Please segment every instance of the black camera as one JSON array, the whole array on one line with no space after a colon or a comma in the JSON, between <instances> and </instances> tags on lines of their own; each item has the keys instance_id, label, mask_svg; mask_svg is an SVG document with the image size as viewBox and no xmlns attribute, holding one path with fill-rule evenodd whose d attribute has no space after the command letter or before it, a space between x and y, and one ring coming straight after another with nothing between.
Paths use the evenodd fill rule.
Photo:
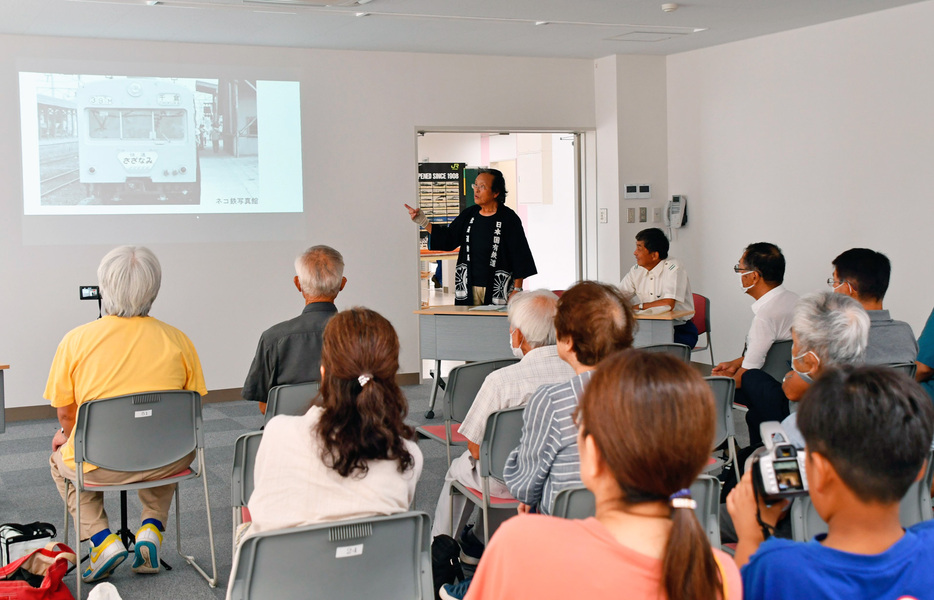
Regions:
<instances>
[{"instance_id":1,"label":"black camera","mask_svg":"<svg viewBox=\"0 0 934 600\"><path fill-rule=\"evenodd\" d=\"M788 441L787 435L779 422L773 421L760 424L761 437L766 446L756 450L750 458L754 484L760 497L770 504L782 499L808 495L808 487L805 469L805 454Z\"/></svg>"},{"instance_id":2,"label":"black camera","mask_svg":"<svg viewBox=\"0 0 934 600\"><path fill-rule=\"evenodd\" d=\"M101 298L99 286L81 285L79 288L79 300L100 300Z\"/></svg>"}]
</instances>

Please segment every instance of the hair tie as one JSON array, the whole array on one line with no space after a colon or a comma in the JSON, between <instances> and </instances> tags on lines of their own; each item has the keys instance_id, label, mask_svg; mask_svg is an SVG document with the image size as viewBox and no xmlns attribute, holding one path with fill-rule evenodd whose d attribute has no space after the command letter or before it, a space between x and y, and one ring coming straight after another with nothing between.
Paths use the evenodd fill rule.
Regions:
<instances>
[{"instance_id":1,"label":"hair tie","mask_svg":"<svg viewBox=\"0 0 934 600\"><path fill-rule=\"evenodd\" d=\"M669 499L670 505L674 508L683 508L696 509L697 505L696 501L691 498L691 492L689 488L684 488L671 495Z\"/></svg>"},{"instance_id":2,"label":"hair tie","mask_svg":"<svg viewBox=\"0 0 934 600\"><path fill-rule=\"evenodd\" d=\"M357 378L357 379L362 389L372 378L371 374L366 373L361 375Z\"/></svg>"}]
</instances>

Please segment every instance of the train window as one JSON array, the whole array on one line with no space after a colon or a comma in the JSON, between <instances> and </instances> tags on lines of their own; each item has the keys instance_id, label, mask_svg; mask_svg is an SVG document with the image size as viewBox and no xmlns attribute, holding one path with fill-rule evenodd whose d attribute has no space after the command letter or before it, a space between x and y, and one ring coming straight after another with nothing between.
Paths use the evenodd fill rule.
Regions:
<instances>
[{"instance_id":1,"label":"train window","mask_svg":"<svg viewBox=\"0 0 934 600\"><path fill-rule=\"evenodd\" d=\"M93 138L108 139L120 139L120 116L118 111L110 110L87 109L89 120L89 137Z\"/></svg>"},{"instance_id":2,"label":"train window","mask_svg":"<svg viewBox=\"0 0 934 600\"><path fill-rule=\"evenodd\" d=\"M158 139L175 140L184 140L186 135L185 119L186 113L182 110L155 111L154 120L155 128Z\"/></svg>"},{"instance_id":3,"label":"train window","mask_svg":"<svg viewBox=\"0 0 934 600\"><path fill-rule=\"evenodd\" d=\"M123 128L122 139L151 139L151 132L153 132L153 111L149 110L126 110L122 112Z\"/></svg>"}]
</instances>

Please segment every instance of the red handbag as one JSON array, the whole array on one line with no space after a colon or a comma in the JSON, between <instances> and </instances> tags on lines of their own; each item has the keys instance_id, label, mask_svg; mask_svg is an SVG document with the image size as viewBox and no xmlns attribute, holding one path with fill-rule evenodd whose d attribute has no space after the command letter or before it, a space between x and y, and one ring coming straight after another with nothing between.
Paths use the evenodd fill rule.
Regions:
<instances>
[{"instance_id":1,"label":"red handbag","mask_svg":"<svg viewBox=\"0 0 934 600\"><path fill-rule=\"evenodd\" d=\"M71 564L77 563L74 551L66 545L56 542L51 542L44 548L37 549L7 565L0 568L0 600L74 600L72 593L64 583L63 579Z\"/></svg>"}]
</instances>

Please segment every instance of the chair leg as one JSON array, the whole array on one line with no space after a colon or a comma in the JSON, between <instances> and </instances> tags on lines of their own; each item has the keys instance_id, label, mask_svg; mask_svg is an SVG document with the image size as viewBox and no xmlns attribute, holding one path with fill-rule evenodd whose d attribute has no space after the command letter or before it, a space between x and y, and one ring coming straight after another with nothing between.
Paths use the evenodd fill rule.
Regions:
<instances>
[{"instance_id":1,"label":"chair leg","mask_svg":"<svg viewBox=\"0 0 934 600\"><path fill-rule=\"evenodd\" d=\"M199 470L203 484L206 508L207 522L211 555L212 576L208 575L201 566L197 563L192 555L187 555L182 551L181 542L181 532L180 521L181 517L180 504L180 494L178 486L176 486L175 496L176 512L176 524L177 532L176 536L177 552L181 556L207 581L210 587L216 588L218 581L217 574L215 549L208 490L207 477L204 460L203 450L199 449L198 454Z\"/></svg>"},{"instance_id":2,"label":"chair leg","mask_svg":"<svg viewBox=\"0 0 934 600\"><path fill-rule=\"evenodd\" d=\"M76 600L82 600L81 586L82 580L82 572L80 559L81 553L80 545L81 545L81 534L80 530L81 516L80 487L76 486L76 515L75 519L76 539L76 547L74 548L77 562L75 570L76 574ZM76 466L81 469L83 465L80 464ZM66 501L66 513L67 511L67 499Z\"/></svg>"},{"instance_id":3,"label":"chair leg","mask_svg":"<svg viewBox=\"0 0 934 600\"><path fill-rule=\"evenodd\" d=\"M732 463L733 469L736 479L736 483L739 484L741 479L740 474L740 469L738 464L738 460L737 453L735 445L735 440L733 436L728 436L728 449L730 460Z\"/></svg>"},{"instance_id":4,"label":"chair leg","mask_svg":"<svg viewBox=\"0 0 934 600\"><path fill-rule=\"evenodd\" d=\"M68 546L69 534L69 523L70 517L67 505L67 493L69 485L69 480L65 479L64 483L65 495L65 499L63 499L64 507L64 518L63 522L64 538L64 544Z\"/></svg>"}]
</instances>

